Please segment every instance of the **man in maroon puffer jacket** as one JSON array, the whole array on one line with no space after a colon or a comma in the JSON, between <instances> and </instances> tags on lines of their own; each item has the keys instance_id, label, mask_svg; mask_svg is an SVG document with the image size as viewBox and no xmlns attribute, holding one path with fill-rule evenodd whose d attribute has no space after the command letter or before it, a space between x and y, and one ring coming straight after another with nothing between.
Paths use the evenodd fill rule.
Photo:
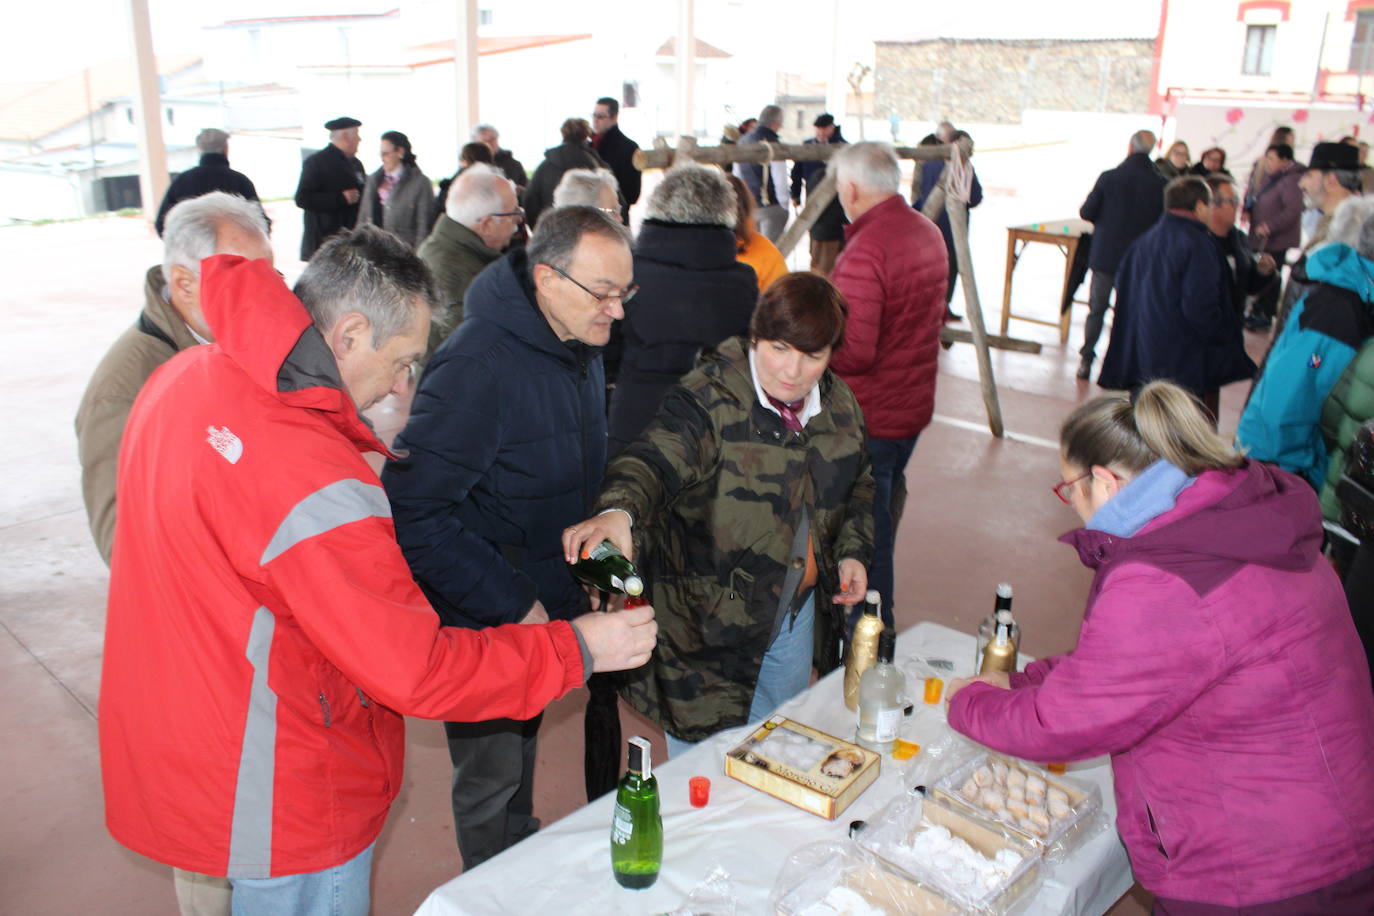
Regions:
<instances>
[{"instance_id":1,"label":"man in maroon puffer jacket","mask_svg":"<svg viewBox=\"0 0 1374 916\"><path fill-rule=\"evenodd\" d=\"M861 141L834 155L839 199L851 224L845 227L846 244L830 277L847 300L849 311L844 343L834 355L830 366L851 387L863 410L876 486L874 504L875 542L869 585L881 593L883 622L893 626L893 572L894 518L905 498L904 471L920 432L930 423L933 412L940 335L945 309L947 253L937 225L907 205L900 193L901 167L891 144Z\"/></svg>"}]
</instances>

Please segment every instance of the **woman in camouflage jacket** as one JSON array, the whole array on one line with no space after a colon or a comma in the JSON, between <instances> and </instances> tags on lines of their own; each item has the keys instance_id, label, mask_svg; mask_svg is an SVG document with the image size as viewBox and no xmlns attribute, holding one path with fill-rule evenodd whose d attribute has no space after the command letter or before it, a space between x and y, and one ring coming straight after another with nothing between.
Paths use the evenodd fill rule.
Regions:
<instances>
[{"instance_id":1,"label":"woman in camouflage jacket","mask_svg":"<svg viewBox=\"0 0 1374 916\"><path fill-rule=\"evenodd\" d=\"M842 341L846 310L841 295L828 280L807 272L782 277L761 296L747 338L734 338L702 356L697 366L666 396L653 423L607 468L595 516L565 531L565 552L570 558L608 537L628 556L636 554L657 614L660 640L648 664L627 676L620 692L636 708L665 728L672 751L722 729L758 720L809 684L812 665L823 674L837 665L844 614L835 604L855 605L865 595L873 536L873 484L861 411L848 386L827 369L831 353Z\"/></svg>"}]
</instances>

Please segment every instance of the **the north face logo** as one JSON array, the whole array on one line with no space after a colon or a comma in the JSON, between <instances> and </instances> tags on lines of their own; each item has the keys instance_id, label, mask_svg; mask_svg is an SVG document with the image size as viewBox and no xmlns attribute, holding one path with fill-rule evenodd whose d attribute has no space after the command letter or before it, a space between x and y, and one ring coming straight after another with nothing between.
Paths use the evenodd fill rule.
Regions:
<instances>
[{"instance_id":1,"label":"the north face logo","mask_svg":"<svg viewBox=\"0 0 1374 916\"><path fill-rule=\"evenodd\" d=\"M226 427L221 429L210 425L207 429L207 442L228 461L232 464L236 463L242 455L243 447L241 440Z\"/></svg>"}]
</instances>

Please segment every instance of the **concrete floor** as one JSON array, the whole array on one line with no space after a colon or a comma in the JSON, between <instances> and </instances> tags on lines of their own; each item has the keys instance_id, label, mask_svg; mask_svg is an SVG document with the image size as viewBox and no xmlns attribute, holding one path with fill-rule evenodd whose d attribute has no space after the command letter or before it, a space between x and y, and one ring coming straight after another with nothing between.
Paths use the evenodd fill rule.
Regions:
<instances>
[{"instance_id":1,"label":"concrete floor","mask_svg":"<svg viewBox=\"0 0 1374 916\"><path fill-rule=\"evenodd\" d=\"M10 701L0 706L1 761L10 776L0 789L0 887L7 913L175 914L168 869L126 851L110 839L103 826L95 720L107 574L87 535L71 419L91 371L111 341L133 320L139 308L144 269L161 259L161 245L139 220L114 218L0 230L7 282L4 294L5 335L0 340L0 387L15 421L0 447L11 481L0 493L0 688ZM1009 437L996 440L987 433L971 347L957 346L942 357L936 420L922 436L908 473L910 499L897 546L897 614L901 627L929 618L967 631L989 610L996 582L1013 582L1026 652L1043 655L1072 648L1090 576L1054 538L1077 521L1049 492L1059 478L1054 442L1058 424L1073 405L1096 390L1073 379L1081 311L1067 350L1051 329L1016 323L1011 333L1047 344L1040 356L999 351L993 360ZM439 724L410 720L405 787L382 836L374 866L374 914L405 914L459 869L448 805L449 764ZM549 708L541 736L536 811L547 823L583 805L581 711L586 698L581 690ZM1018 309L1052 314L1063 262L1037 254L1024 260L1017 277ZM993 318L1001 298L1002 219L980 215L983 297ZM299 216L289 202L271 205L279 268L295 277ZM1245 386L1223 391L1222 429L1233 429ZM1113 909L1114 914L1147 912L1148 896L1138 891ZM657 732L625 712L625 734Z\"/></svg>"}]
</instances>

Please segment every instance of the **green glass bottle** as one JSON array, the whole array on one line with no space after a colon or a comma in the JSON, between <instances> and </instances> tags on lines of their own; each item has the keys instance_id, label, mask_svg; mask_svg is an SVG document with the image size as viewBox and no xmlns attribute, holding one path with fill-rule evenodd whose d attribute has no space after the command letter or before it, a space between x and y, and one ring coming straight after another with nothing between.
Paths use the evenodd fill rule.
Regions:
<instances>
[{"instance_id":1,"label":"green glass bottle","mask_svg":"<svg viewBox=\"0 0 1374 916\"><path fill-rule=\"evenodd\" d=\"M642 737L632 737L628 743L628 770L618 784L611 835L611 856L614 875L619 885L633 889L648 888L656 882L662 861L663 837L657 780L652 773L649 741Z\"/></svg>"},{"instance_id":2,"label":"green glass bottle","mask_svg":"<svg viewBox=\"0 0 1374 916\"><path fill-rule=\"evenodd\" d=\"M643 592L643 582L634 566L609 539L604 541L587 551L571 568L575 577L583 583L606 592L619 593L636 596Z\"/></svg>"}]
</instances>

